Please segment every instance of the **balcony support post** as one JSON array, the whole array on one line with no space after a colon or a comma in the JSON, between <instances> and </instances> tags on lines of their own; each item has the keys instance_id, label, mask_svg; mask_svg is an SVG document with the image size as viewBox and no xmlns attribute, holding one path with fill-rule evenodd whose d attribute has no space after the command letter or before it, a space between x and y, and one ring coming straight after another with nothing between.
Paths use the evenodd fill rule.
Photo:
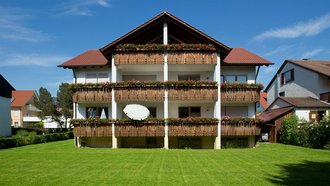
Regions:
<instances>
[{"instance_id":1,"label":"balcony support post","mask_svg":"<svg viewBox=\"0 0 330 186\"><path fill-rule=\"evenodd\" d=\"M217 90L218 96L217 100L215 104L215 118L219 119L218 120L217 135L217 136L215 140L214 147L216 149L221 149L221 69L220 64L221 66L220 52L218 52L217 57L217 63L215 67L215 73L214 78L215 76L215 81L216 81L218 85Z\"/></svg>"},{"instance_id":2,"label":"balcony support post","mask_svg":"<svg viewBox=\"0 0 330 186\"><path fill-rule=\"evenodd\" d=\"M111 102L112 110L112 118L113 120L117 119L117 104L115 98L115 90L116 89L112 88L112 104ZM117 78L117 68L114 62L114 58L112 54L111 64L112 66L111 71L112 69L112 75L111 82L115 83ZM117 139L115 135L115 124L116 123L112 122L112 148L117 148Z\"/></svg>"},{"instance_id":3,"label":"balcony support post","mask_svg":"<svg viewBox=\"0 0 330 186\"><path fill-rule=\"evenodd\" d=\"M164 149L168 149L169 148L168 135L168 97L168 87L165 87L164 98L164 117L165 121L164 128ZM166 50L164 53L164 69L163 67L164 73L164 82L167 81L168 81L168 54ZM166 45L168 44L168 31L167 22L168 21L164 20L163 25L163 44Z\"/></svg>"}]
</instances>

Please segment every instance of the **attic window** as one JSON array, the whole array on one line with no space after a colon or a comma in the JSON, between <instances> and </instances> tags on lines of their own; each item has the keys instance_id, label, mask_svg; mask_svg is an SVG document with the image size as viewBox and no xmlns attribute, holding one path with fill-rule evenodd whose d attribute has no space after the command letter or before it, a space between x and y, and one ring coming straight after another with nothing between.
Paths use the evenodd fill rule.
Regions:
<instances>
[{"instance_id":1,"label":"attic window","mask_svg":"<svg viewBox=\"0 0 330 186\"><path fill-rule=\"evenodd\" d=\"M281 85L284 85L290 82L294 81L294 69L292 69L290 70L285 72L281 74Z\"/></svg>"}]
</instances>

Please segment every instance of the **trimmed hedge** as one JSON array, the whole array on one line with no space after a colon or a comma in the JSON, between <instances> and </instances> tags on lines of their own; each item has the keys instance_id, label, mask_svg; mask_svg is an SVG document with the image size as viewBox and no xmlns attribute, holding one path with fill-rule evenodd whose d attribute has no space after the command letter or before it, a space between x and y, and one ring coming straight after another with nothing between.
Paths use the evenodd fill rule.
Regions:
<instances>
[{"instance_id":1,"label":"trimmed hedge","mask_svg":"<svg viewBox=\"0 0 330 186\"><path fill-rule=\"evenodd\" d=\"M26 136L21 136L17 135L10 137L0 138L0 149L3 149L17 147L32 144L44 143L48 142L65 140L69 139L73 139L73 135L72 131L68 131L70 132L58 133L53 133L41 135L36 135L34 134Z\"/></svg>"}]
</instances>

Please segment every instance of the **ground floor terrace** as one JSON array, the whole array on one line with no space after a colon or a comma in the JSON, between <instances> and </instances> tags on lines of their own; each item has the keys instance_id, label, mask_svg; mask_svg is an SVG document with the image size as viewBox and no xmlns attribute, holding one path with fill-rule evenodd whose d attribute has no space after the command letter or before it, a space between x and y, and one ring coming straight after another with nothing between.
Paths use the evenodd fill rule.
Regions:
<instances>
[{"instance_id":1,"label":"ground floor terrace","mask_svg":"<svg viewBox=\"0 0 330 186\"><path fill-rule=\"evenodd\" d=\"M243 148L255 146L256 140L260 134L260 120L251 118L224 118L220 123L217 119L211 118L170 118L166 120L162 119L151 118L144 121L138 122L126 119L113 120L103 119L79 119L71 121L74 125L75 146L80 147L96 147L119 148L159 148L182 149L218 149L217 143L221 144L220 148L232 148L239 147Z\"/></svg>"}]
</instances>

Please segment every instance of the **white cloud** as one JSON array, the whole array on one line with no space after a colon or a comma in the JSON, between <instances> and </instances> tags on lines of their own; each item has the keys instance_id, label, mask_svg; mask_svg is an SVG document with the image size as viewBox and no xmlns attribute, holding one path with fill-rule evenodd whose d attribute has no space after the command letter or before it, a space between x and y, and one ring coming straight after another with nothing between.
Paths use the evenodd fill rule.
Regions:
<instances>
[{"instance_id":1,"label":"white cloud","mask_svg":"<svg viewBox=\"0 0 330 186\"><path fill-rule=\"evenodd\" d=\"M91 16L92 14L92 10L91 12L90 7L94 6L98 6L105 7L105 8L110 7L108 0L72 0L68 2L64 4L63 4L62 8L61 8L63 12L60 14L67 15L86 16Z\"/></svg>"},{"instance_id":2,"label":"white cloud","mask_svg":"<svg viewBox=\"0 0 330 186\"><path fill-rule=\"evenodd\" d=\"M295 38L305 36L311 36L316 35L329 28L330 26L330 13L315 19L304 22L301 22L294 25L282 28L274 29L265 32L258 35L253 39L257 40L262 40L270 38Z\"/></svg>"},{"instance_id":3,"label":"white cloud","mask_svg":"<svg viewBox=\"0 0 330 186\"><path fill-rule=\"evenodd\" d=\"M271 51L268 52L263 55L263 56L267 57L280 54L286 52L294 47L296 45L282 45L284 46L280 46Z\"/></svg>"},{"instance_id":4,"label":"white cloud","mask_svg":"<svg viewBox=\"0 0 330 186\"><path fill-rule=\"evenodd\" d=\"M309 59L318 54L326 50L322 48L318 48L304 53L302 54L301 59Z\"/></svg>"},{"instance_id":5,"label":"white cloud","mask_svg":"<svg viewBox=\"0 0 330 186\"><path fill-rule=\"evenodd\" d=\"M30 17L30 15L26 14L23 10L19 9L15 9L0 7L0 39L13 40L32 42L38 42L48 40L52 38L48 35L42 32L29 27L24 24L24 21L26 24L26 19Z\"/></svg>"},{"instance_id":6,"label":"white cloud","mask_svg":"<svg viewBox=\"0 0 330 186\"><path fill-rule=\"evenodd\" d=\"M262 67L262 70L261 71L265 74L273 73L270 75L274 75L272 74L277 71L277 67L273 65L266 67Z\"/></svg>"},{"instance_id":7,"label":"white cloud","mask_svg":"<svg viewBox=\"0 0 330 186\"><path fill-rule=\"evenodd\" d=\"M49 67L54 67L70 59L70 57L62 56L50 55L30 54L8 54L5 58L5 59L0 60L0 67L11 66L30 66Z\"/></svg>"}]
</instances>

